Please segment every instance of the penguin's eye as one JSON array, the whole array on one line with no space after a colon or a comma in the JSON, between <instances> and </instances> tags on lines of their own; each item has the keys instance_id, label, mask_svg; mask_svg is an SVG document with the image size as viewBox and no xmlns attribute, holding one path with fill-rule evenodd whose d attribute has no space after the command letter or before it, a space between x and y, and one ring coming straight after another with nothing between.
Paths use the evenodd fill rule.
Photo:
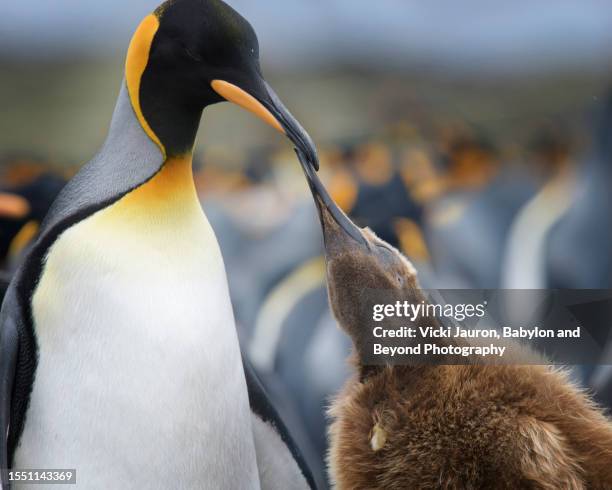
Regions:
<instances>
[{"instance_id":1,"label":"penguin's eye","mask_svg":"<svg viewBox=\"0 0 612 490\"><path fill-rule=\"evenodd\" d=\"M402 286L404 285L404 280L402 276L398 273L396 273L396 279L399 285Z\"/></svg>"},{"instance_id":2,"label":"penguin's eye","mask_svg":"<svg viewBox=\"0 0 612 490\"><path fill-rule=\"evenodd\" d=\"M204 60L199 56L197 55L185 45L182 45L183 49L187 55L188 57L197 62L201 62Z\"/></svg>"}]
</instances>

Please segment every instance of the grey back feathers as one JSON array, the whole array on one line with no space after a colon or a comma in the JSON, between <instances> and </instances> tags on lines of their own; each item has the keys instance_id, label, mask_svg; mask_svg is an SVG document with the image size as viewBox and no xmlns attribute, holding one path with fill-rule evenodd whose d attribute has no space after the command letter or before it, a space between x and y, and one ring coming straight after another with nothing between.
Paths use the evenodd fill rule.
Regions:
<instances>
[{"instance_id":1,"label":"grey back feathers","mask_svg":"<svg viewBox=\"0 0 612 490\"><path fill-rule=\"evenodd\" d=\"M43 225L43 233L69 217L87 210L97 210L107 206L154 176L164 163L164 158L158 146L146 135L133 110L125 82L123 81L117 104L114 112L108 137L100 150L89 163L85 165L75 178L68 183L52 207Z\"/></svg>"}]
</instances>

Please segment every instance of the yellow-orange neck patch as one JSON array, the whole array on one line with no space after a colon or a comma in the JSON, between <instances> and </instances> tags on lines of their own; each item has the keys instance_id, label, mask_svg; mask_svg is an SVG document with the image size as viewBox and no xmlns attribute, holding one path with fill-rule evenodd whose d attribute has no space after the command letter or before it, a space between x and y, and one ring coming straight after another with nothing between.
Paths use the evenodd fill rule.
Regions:
<instances>
[{"instance_id":1,"label":"yellow-orange neck patch","mask_svg":"<svg viewBox=\"0 0 612 490\"><path fill-rule=\"evenodd\" d=\"M406 218L397 218L394 222L394 227L400 246L401 251L411 260L422 262L429 261L430 257L429 250L421 229L417 223L410 219Z\"/></svg>"},{"instance_id":2,"label":"yellow-orange neck patch","mask_svg":"<svg viewBox=\"0 0 612 490\"><path fill-rule=\"evenodd\" d=\"M26 223L14 237L10 244L7 256L12 259L17 258L25 248L35 237L39 229L39 222L32 220Z\"/></svg>"},{"instance_id":3,"label":"yellow-orange neck patch","mask_svg":"<svg viewBox=\"0 0 612 490\"><path fill-rule=\"evenodd\" d=\"M358 184L348 170L344 169L339 169L333 176L330 182L329 191L332 198L345 213L350 213L357 202L358 194Z\"/></svg>"},{"instance_id":4,"label":"yellow-orange neck patch","mask_svg":"<svg viewBox=\"0 0 612 490\"><path fill-rule=\"evenodd\" d=\"M31 208L29 203L26 199L19 195L10 193L4 193L0 192L0 217L7 217L13 219L20 219L25 217L29 213Z\"/></svg>"},{"instance_id":5,"label":"yellow-orange neck patch","mask_svg":"<svg viewBox=\"0 0 612 490\"><path fill-rule=\"evenodd\" d=\"M160 148L165 159L166 153L165 148L144 117L140 103L140 89L142 76L148 63L151 46L156 33L159 28L159 20L153 13L143 19L132 38L127 54L125 70L127 87L132 106L139 121L145 132Z\"/></svg>"},{"instance_id":6,"label":"yellow-orange neck patch","mask_svg":"<svg viewBox=\"0 0 612 490\"><path fill-rule=\"evenodd\" d=\"M381 144L377 143L372 143L361 149L356 164L356 169L362 181L372 186L382 186L387 184L393 177L394 171L391 154L388 148Z\"/></svg>"},{"instance_id":7,"label":"yellow-orange neck patch","mask_svg":"<svg viewBox=\"0 0 612 490\"><path fill-rule=\"evenodd\" d=\"M107 223L116 229L121 226L126 226L132 228L144 227L148 229L156 228L165 228L172 229L179 224L192 219L194 215L201 216L202 211L196 191L193 177L191 156L168 158L159 172L151 179L125 196L116 203L104 211L98 218L98 223Z\"/></svg>"}]
</instances>

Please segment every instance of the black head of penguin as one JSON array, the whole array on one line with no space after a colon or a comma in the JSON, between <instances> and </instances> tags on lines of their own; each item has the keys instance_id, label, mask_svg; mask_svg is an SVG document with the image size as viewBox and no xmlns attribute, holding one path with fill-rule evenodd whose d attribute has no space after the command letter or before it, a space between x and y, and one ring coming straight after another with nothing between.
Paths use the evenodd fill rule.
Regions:
<instances>
[{"instance_id":1,"label":"black head of penguin","mask_svg":"<svg viewBox=\"0 0 612 490\"><path fill-rule=\"evenodd\" d=\"M202 110L209 105L226 100L233 102L252 112L288 137L303 152L314 167L318 167L316 150L309 136L284 106L265 81L260 70L258 39L251 25L233 9L220 0L169 0L144 19L133 36L128 53L126 65L126 80L133 106L145 130L168 156L184 155L192 150Z\"/></svg>"}]
</instances>

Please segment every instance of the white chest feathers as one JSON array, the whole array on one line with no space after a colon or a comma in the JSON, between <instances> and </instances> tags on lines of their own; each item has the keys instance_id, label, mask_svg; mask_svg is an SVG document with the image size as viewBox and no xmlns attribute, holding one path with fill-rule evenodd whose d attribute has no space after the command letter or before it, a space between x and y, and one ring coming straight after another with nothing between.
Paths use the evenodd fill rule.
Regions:
<instances>
[{"instance_id":1,"label":"white chest feathers","mask_svg":"<svg viewBox=\"0 0 612 490\"><path fill-rule=\"evenodd\" d=\"M77 482L85 488L259 488L248 398L223 262L215 236L200 208L191 184L180 181L171 166L143 187L64 232L49 251L41 279L33 297L33 314L39 351L39 361L22 439L15 456L15 468L76 468Z\"/></svg>"}]
</instances>

